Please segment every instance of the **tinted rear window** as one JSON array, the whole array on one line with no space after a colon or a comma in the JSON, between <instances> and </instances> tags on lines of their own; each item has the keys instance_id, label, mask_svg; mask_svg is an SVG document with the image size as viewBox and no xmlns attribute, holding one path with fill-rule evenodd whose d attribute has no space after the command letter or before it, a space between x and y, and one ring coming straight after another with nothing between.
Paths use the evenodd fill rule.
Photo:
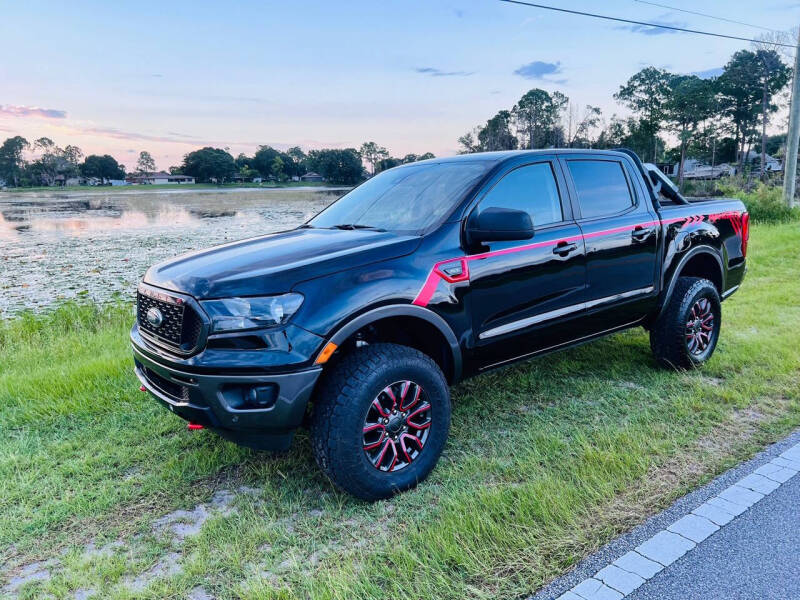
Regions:
<instances>
[{"instance_id":1,"label":"tinted rear window","mask_svg":"<svg viewBox=\"0 0 800 600\"><path fill-rule=\"evenodd\" d=\"M580 160L569 160L567 164L575 186L581 211L582 218L593 218L617 214L625 211L633 205L633 201L626 177L621 163L616 161Z\"/></svg>"}]
</instances>

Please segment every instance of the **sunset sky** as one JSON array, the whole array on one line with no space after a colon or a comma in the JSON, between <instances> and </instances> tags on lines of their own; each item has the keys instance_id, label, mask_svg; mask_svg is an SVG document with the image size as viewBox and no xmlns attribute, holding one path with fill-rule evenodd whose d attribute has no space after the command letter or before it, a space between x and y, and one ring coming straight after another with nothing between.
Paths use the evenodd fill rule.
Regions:
<instances>
[{"instance_id":1,"label":"sunset sky","mask_svg":"<svg viewBox=\"0 0 800 600\"><path fill-rule=\"evenodd\" d=\"M19 134L31 140L46 135L60 145L77 144L87 153L110 153L131 169L140 150L151 151L160 169L179 163L186 152L204 145L230 148L231 153L252 153L258 144L311 148L357 146L372 139L398 155L431 151L438 155L455 153L459 136L515 101L532 86L564 91L575 103L601 105L606 116L624 112L611 97L623 81L644 66L653 65L679 72L714 72L747 43L617 24L487 0L229 2L187 1L153 2L14 2L2 1L0 41L0 139ZM761 30L673 11L633 0L552 0L544 4L751 37ZM783 0L711 0L701 3L684 0L660 0L661 4L709 13L765 27L784 29L800 23L800 3Z\"/></svg>"}]
</instances>

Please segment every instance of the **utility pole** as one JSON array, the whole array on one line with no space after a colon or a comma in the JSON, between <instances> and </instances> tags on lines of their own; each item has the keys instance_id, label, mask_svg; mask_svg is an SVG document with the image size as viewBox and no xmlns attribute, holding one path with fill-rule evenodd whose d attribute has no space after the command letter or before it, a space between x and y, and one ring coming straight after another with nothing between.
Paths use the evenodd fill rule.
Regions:
<instances>
[{"instance_id":1,"label":"utility pole","mask_svg":"<svg viewBox=\"0 0 800 600\"><path fill-rule=\"evenodd\" d=\"M798 34L798 41L795 54L795 60L793 77L789 127L787 138L787 149L784 167L784 185L783 190L784 200L790 208L794 206L798 152L798 145L800 141L800 28Z\"/></svg>"}]
</instances>

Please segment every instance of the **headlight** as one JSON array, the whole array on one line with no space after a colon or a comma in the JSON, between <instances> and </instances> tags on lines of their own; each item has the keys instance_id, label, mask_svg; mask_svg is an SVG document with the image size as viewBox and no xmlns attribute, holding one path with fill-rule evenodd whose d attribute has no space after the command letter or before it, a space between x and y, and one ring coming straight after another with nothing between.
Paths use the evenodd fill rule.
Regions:
<instances>
[{"instance_id":1,"label":"headlight","mask_svg":"<svg viewBox=\"0 0 800 600\"><path fill-rule=\"evenodd\" d=\"M301 294L293 293L289 293L277 296L256 297L244 298L232 298L204 301L200 303L212 320L211 332L215 333L268 327L282 324L288 321L301 305L304 299Z\"/></svg>"}]
</instances>

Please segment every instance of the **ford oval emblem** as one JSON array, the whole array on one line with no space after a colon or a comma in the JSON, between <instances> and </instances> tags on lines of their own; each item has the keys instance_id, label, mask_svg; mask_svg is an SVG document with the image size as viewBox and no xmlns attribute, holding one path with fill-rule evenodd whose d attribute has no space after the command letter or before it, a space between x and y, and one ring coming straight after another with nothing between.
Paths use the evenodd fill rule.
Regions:
<instances>
[{"instance_id":1,"label":"ford oval emblem","mask_svg":"<svg viewBox=\"0 0 800 600\"><path fill-rule=\"evenodd\" d=\"M163 316L160 310L155 307L151 307L146 314L146 318L147 322L155 328L160 327L163 322Z\"/></svg>"}]
</instances>

